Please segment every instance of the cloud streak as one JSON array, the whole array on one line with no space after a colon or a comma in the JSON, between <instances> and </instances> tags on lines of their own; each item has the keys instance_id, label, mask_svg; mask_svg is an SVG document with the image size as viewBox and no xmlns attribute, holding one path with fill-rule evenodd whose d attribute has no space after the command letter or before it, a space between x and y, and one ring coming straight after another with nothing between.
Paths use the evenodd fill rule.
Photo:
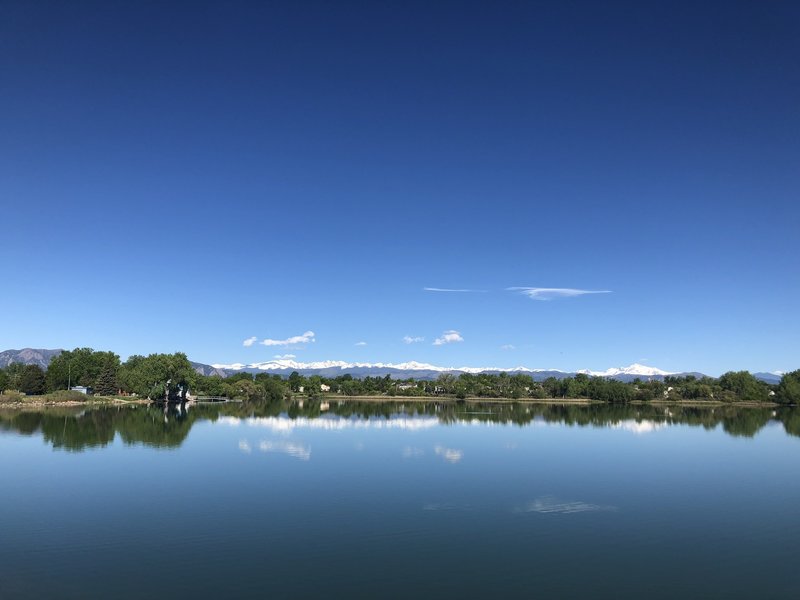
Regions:
<instances>
[{"instance_id":1,"label":"cloud streak","mask_svg":"<svg viewBox=\"0 0 800 600\"><path fill-rule=\"evenodd\" d=\"M423 342L426 338L419 336L415 336L413 337L407 335L403 337L403 342L406 344L410 344Z\"/></svg>"},{"instance_id":2,"label":"cloud streak","mask_svg":"<svg viewBox=\"0 0 800 600\"><path fill-rule=\"evenodd\" d=\"M303 344L315 342L315 335L313 331L307 331L301 335L293 336L283 340L269 339L265 339L259 344L266 346L287 346L299 344Z\"/></svg>"},{"instance_id":3,"label":"cloud streak","mask_svg":"<svg viewBox=\"0 0 800 600\"><path fill-rule=\"evenodd\" d=\"M450 330L443 332L442 336L434 340L433 345L438 346L444 345L446 344L463 342L464 340L459 331L453 330Z\"/></svg>"},{"instance_id":4,"label":"cloud streak","mask_svg":"<svg viewBox=\"0 0 800 600\"><path fill-rule=\"evenodd\" d=\"M356 343L355 342L355 346L367 346L367 342L363 341L360 341Z\"/></svg>"},{"instance_id":5,"label":"cloud streak","mask_svg":"<svg viewBox=\"0 0 800 600\"><path fill-rule=\"evenodd\" d=\"M589 290L570 288L552 288L530 287L509 287L507 291L515 291L528 297L534 300L543 301L549 301L555 299L574 297L592 294L604 294L613 293L609 290Z\"/></svg>"},{"instance_id":6,"label":"cloud streak","mask_svg":"<svg viewBox=\"0 0 800 600\"><path fill-rule=\"evenodd\" d=\"M243 341L243 346L245 347L249 347L253 345L254 345L258 338L255 336L253 336Z\"/></svg>"},{"instance_id":7,"label":"cloud streak","mask_svg":"<svg viewBox=\"0 0 800 600\"><path fill-rule=\"evenodd\" d=\"M456 289L444 288L428 287L424 287L423 291L433 292L452 293L484 293L488 290L472 289Z\"/></svg>"}]
</instances>

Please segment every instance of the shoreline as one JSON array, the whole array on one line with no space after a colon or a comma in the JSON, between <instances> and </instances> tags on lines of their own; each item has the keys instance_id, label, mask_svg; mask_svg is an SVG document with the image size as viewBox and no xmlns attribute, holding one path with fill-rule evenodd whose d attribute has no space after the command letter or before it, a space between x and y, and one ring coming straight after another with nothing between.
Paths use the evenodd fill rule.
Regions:
<instances>
[{"instance_id":1,"label":"shoreline","mask_svg":"<svg viewBox=\"0 0 800 600\"><path fill-rule=\"evenodd\" d=\"M534 404L574 404L578 405L601 404L607 404L604 402L581 398L568 399L538 399L526 398L522 399L469 397L461 399L450 396L379 396L375 395L355 396L327 395L320 397L326 401L360 401L378 403L396 403L403 402L420 403L437 402L454 404L459 402L474 403L511 404L515 403Z\"/></svg>"},{"instance_id":2,"label":"shoreline","mask_svg":"<svg viewBox=\"0 0 800 600\"><path fill-rule=\"evenodd\" d=\"M12 409L29 408L46 408L69 407L96 406L103 406L144 405L152 402L146 399L126 400L114 398L101 397L97 399L77 400L51 400L41 399L7 401L0 400L0 410L8 408Z\"/></svg>"},{"instance_id":3,"label":"shoreline","mask_svg":"<svg viewBox=\"0 0 800 600\"><path fill-rule=\"evenodd\" d=\"M407 402L421 403L428 402L488 404L533 404L556 405L607 405L662 406L705 407L722 407L763 408L775 408L783 406L774 402L724 402L716 400L663 400L643 401L639 400L618 404L584 398L549 398L545 399L529 398L512 399L508 398L493 398L471 397L460 399L450 396L374 396L353 396L328 395L320 397L326 401L361 401L378 403Z\"/></svg>"},{"instance_id":4,"label":"shoreline","mask_svg":"<svg viewBox=\"0 0 800 600\"><path fill-rule=\"evenodd\" d=\"M464 403L473 404L485 404L574 405L579 406L602 405L615 405L613 403L583 398L549 398L545 399L531 398L493 398L471 397L460 399L450 396L390 396L372 395L358 396L324 395L317 398L321 401L380 403L414 403L418 404L436 402L450 404ZM147 399L128 400L110 397L102 397L83 400L50 400L33 398L29 400L16 400L7 402L0 399L0 409L49 408L66 407L147 405L155 402ZM778 408L784 406L774 402L723 402L716 400L660 400L644 401L638 400L619 405L648 406L674 406L704 408L730 407L749 408ZM294 400L309 400L304 395Z\"/></svg>"}]
</instances>

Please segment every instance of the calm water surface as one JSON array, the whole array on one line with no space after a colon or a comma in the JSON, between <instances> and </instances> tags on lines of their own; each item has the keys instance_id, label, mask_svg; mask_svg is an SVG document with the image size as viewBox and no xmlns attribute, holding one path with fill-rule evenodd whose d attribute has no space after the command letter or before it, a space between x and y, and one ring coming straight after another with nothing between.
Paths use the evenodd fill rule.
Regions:
<instances>
[{"instance_id":1,"label":"calm water surface","mask_svg":"<svg viewBox=\"0 0 800 600\"><path fill-rule=\"evenodd\" d=\"M0 412L0 596L4 598L449 597L714 598L799 598L800 590L800 416L792 411L631 407L331 405L311 405L195 407L185 412L148 407L32 413Z\"/></svg>"}]
</instances>

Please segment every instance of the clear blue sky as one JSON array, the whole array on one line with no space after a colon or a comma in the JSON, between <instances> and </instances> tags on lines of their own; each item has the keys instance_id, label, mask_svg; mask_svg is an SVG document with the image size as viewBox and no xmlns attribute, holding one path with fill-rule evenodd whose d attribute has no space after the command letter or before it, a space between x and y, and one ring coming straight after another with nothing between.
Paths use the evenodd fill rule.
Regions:
<instances>
[{"instance_id":1,"label":"clear blue sky","mask_svg":"<svg viewBox=\"0 0 800 600\"><path fill-rule=\"evenodd\" d=\"M441 2L287 3L7 2L0 3L0 185L3 291L0 295L0 348L90 346L129 354L181 350L200 362L252 362L291 352L300 360L424 361L442 365L602 368L641 362L669 370L786 370L800 367L800 4L789 2ZM539 300L509 287L561 288L610 292ZM313 330L315 342L285 346L243 345L244 339L287 339ZM434 346L433 341L452 329L464 340ZM425 292L424 287L483 290L479 292ZM403 336L425 338L408 345Z\"/></svg>"}]
</instances>

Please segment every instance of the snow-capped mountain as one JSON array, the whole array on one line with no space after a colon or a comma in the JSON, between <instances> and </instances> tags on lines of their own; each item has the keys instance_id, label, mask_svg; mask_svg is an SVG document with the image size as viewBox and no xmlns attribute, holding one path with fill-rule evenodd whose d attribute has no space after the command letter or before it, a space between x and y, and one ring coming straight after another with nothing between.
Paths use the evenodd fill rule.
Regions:
<instances>
[{"instance_id":1,"label":"snow-capped mountain","mask_svg":"<svg viewBox=\"0 0 800 600\"><path fill-rule=\"evenodd\" d=\"M555 369L531 369L521 366L511 368L489 367L444 367L413 361L398 363L377 363L334 361L317 361L304 363L289 359L276 359L271 361L247 364L238 363L230 364L214 364L213 367L217 369L270 371L275 370L298 370L339 369L343 371L355 369L388 369L406 371L426 371L476 373L491 372L533 372L556 371Z\"/></svg>"},{"instance_id":2,"label":"snow-capped mountain","mask_svg":"<svg viewBox=\"0 0 800 600\"><path fill-rule=\"evenodd\" d=\"M331 377L347 373L356 376L382 376L389 375L395 378L413 377L419 379L432 379L443 373L459 374L464 373L524 373L532 375L535 380L542 380L550 377L563 378L574 375L575 373L554 369L539 369L522 366L512 367L446 367L413 361L398 363L379 363L332 361L301 362L290 359L275 359L270 361L247 364L213 364L214 368L227 371L263 372L282 374L288 374L294 371L304 375L316 374ZM673 373L656 368L638 364L622 368L612 368L605 371L593 371L587 370L577 371L587 375L628 380L638 377L647 378L659 378Z\"/></svg>"},{"instance_id":3,"label":"snow-capped mountain","mask_svg":"<svg viewBox=\"0 0 800 600\"><path fill-rule=\"evenodd\" d=\"M602 371L580 370L577 372L592 376L612 378L625 375L644 377L651 377L673 375L674 373L651 367L635 363L627 367L612 368Z\"/></svg>"},{"instance_id":4,"label":"snow-capped mountain","mask_svg":"<svg viewBox=\"0 0 800 600\"><path fill-rule=\"evenodd\" d=\"M522 366L508 368L494 367L444 367L416 361L397 363L377 363L334 361L301 362L289 359L275 359L270 361L247 364L240 363L210 365L191 361L193 369L203 375L214 375L224 377L240 371L255 373L264 372L288 376L293 370L305 375L317 375L331 377L347 374L357 377L389 375L394 378L434 379L443 373L459 374L464 373L529 373L537 382L552 377L560 379L576 375L577 373L626 381L632 381L637 378L648 379L661 379L668 375L686 376L691 375L700 378L706 375L698 372L684 372L674 373L640 364L633 364L627 367L611 368L603 371L583 370L572 372L555 369L539 369ZM63 351L59 349L50 350L26 348L22 350L9 350L0 352L0 369L12 363L33 364L46 368L52 358ZM778 384L783 372L754 372L755 377L770 384Z\"/></svg>"}]
</instances>

